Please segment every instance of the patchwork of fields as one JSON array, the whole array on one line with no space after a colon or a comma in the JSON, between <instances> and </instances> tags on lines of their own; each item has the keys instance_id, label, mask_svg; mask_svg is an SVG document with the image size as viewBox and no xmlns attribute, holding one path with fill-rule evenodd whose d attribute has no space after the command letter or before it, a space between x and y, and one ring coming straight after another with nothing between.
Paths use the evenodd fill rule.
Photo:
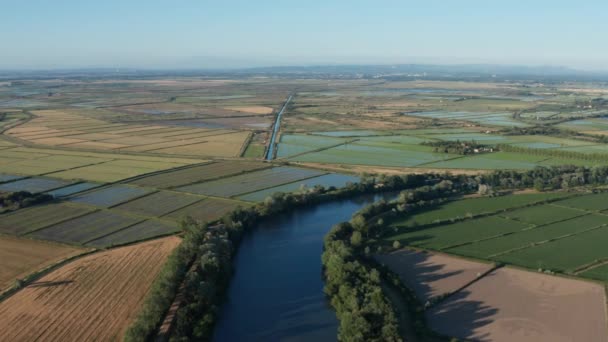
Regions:
<instances>
[{"instance_id":1,"label":"patchwork of fields","mask_svg":"<svg viewBox=\"0 0 608 342\"><path fill-rule=\"evenodd\" d=\"M604 264L608 263L608 253L603 247L608 241L608 213L604 212L608 207L608 193L592 194L564 194L541 194L513 195L504 197L476 199L468 199L447 203L436 209L423 212L403 220L398 220L392 223L397 233L391 235L388 240L397 240L406 245L437 250L464 256L506 263L533 269L543 269L602 280L608 278Z\"/></svg>"},{"instance_id":2,"label":"patchwork of fields","mask_svg":"<svg viewBox=\"0 0 608 342\"><path fill-rule=\"evenodd\" d=\"M571 164L576 165L593 165L602 163L596 160L587 160L564 156L560 157L520 152L502 152L461 155L435 152L433 147L421 144L425 142L454 141L475 141L482 144L493 145L509 145L522 148L590 153L608 153L608 146L579 140L546 136L508 136L484 133L473 129L446 129L428 130L373 131L369 130L317 132L310 134L285 134L281 136L277 157L297 162L332 164L345 164L396 167L421 167L430 168L490 170L495 169L529 169L539 166L545 166Z\"/></svg>"},{"instance_id":3,"label":"patchwork of fields","mask_svg":"<svg viewBox=\"0 0 608 342\"><path fill-rule=\"evenodd\" d=\"M66 147L82 149L124 151L129 152L143 152L157 154L183 155L201 157L239 157L242 151L244 143L249 139L250 132L246 131L163 126L159 125L140 125L112 123L81 115L77 111L67 110L43 110L32 112L36 117L26 123L14 128L9 129L5 134L33 144Z\"/></svg>"},{"instance_id":4,"label":"patchwork of fields","mask_svg":"<svg viewBox=\"0 0 608 342\"><path fill-rule=\"evenodd\" d=\"M61 200L5 214L0 216L0 233L81 246L107 248L180 232L179 223L187 217L203 222L218 220L227 213L239 207L246 207L263 200L275 192L300 190L304 184L311 188L315 186L343 186L347 183L357 181L356 177L337 174L328 174L314 170L288 167L278 167L258 162L217 161L199 165L187 166L164 172L134 178L127 184L106 185L91 183L72 183L51 178L34 177L22 179L6 176L7 182L0 185L11 190L28 190L34 192L46 191Z\"/></svg>"},{"instance_id":5,"label":"patchwork of fields","mask_svg":"<svg viewBox=\"0 0 608 342\"><path fill-rule=\"evenodd\" d=\"M295 166L327 164L327 169L413 171L442 169L468 173L486 170L523 170L552 165L605 166L608 146L600 136L608 134L603 91L571 85L502 82L396 81L388 79L338 79L240 78L232 80L196 78L125 79L66 80L56 79L0 82L0 192L24 191L52 194L56 200L0 215L0 290L59 261L95 249L99 250L50 271L0 302L0 332L6 340L119 340L136 315L152 283L170 252L179 244L180 222L188 217L201 222L215 221L238 207L251 206L278 192L307 191L317 186L338 187L358 181L359 177ZM606 340L604 287L506 268L492 269L498 263L608 282L608 193L530 193L498 197L455 200L390 223L393 230L385 239L423 250L404 250L374 257L389 266L426 302L463 288L426 312L431 328L452 336L474 339L558 340L563 339ZM282 102L293 92L293 99L283 115L277 149L278 163L264 163L259 160L268 146L269 129ZM463 155L453 149L448 153L427 143L470 141L504 149ZM483 259L481 264L464 258ZM586 318L577 323L573 315ZM457 258L434 251L461 256Z\"/></svg>"},{"instance_id":6,"label":"patchwork of fields","mask_svg":"<svg viewBox=\"0 0 608 342\"><path fill-rule=\"evenodd\" d=\"M153 157L134 155L72 151L42 148L13 147L6 149L0 150L0 174L7 174L15 176L34 176L41 175L68 180L83 180L93 182L113 182L139 175L200 163L202 160L182 158Z\"/></svg>"}]
</instances>

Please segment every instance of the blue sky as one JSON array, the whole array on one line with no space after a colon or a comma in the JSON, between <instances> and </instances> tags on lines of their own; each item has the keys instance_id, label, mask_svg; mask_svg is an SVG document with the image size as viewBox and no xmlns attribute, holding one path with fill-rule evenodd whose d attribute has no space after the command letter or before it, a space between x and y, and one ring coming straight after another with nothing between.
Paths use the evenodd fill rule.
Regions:
<instances>
[{"instance_id":1,"label":"blue sky","mask_svg":"<svg viewBox=\"0 0 608 342\"><path fill-rule=\"evenodd\" d=\"M398 1L316 0L283 1L179 0L168 1L112 0L28 0L18 1L0 0L0 69L21 68L86 67L233 67L238 66L361 63L481 63L566 65L589 69L608 69L608 19L608 1L514 0L505 1L451 0Z\"/></svg>"}]
</instances>

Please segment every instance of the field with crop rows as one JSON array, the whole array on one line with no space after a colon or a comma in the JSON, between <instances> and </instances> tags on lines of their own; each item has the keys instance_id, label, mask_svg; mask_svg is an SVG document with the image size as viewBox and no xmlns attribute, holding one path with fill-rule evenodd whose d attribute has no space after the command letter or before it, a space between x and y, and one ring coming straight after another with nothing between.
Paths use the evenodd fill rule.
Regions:
<instances>
[{"instance_id":1,"label":"field with crop rows","mask_svg":"<svg viewBox=\"0 0 608 342\"><path fill-rule=\"evenodd\" d=\"M583 269L579 276L587 276L596 279L608 278L608 274L603 273L604 268L589 267L608 259L608 252L599 246L608 243L608 215L603 214L605 193L579 195L545 204L540 203L514 210L500 211L495 214L481 218L466 219L457 223L427 227L417 227L413 224L419 215L423 224L440 217L456 218L459 212L462 219L470 208L491 207L501 201L505 203L524 203L522 195L474 200L468 199L448 203L441 208L421 213L405 220L397 220L392 223L396 230L387 239L398 240L407 245L439 250L464 256L497 261L534 269L538 268L570 273ZM560 199L557 194L552 199Z\"/></svg>"},{"instance_id":2,"label":"field with crop rows","mask_svg":"<svg viewBox=\"0 0 608 342\"><path fill-rule=\"evenodd\" d=\"M239 207L245 207L249 205L245 202L223 199L211 198L207 198L202 201L193 204L171 213L164 217L178 221L187 217L190 217L201 222L213 221L219 219L225 214Z\"/></svg>"},{"instance_id":3,"label":"field with crop rows","mask_svg":"<svg viewBox=\"0 0 608 342\"><path fill-rule=\"evenodd\" d=\"M461 219L467 216L498 212L512 208L524 206L543 201L553 200L572 195L565 193L540 193L536 194L525 194L509 196L502 196L486 198L475 198L452 201L442 204L438 207L411 215L405 218L395 220L392 224L396 227L400 228L407 227L412 227L431 224L437 221L444 221L459 218Z\"/></svg>"},{"instance_id":4,"label":"field with crop rows","mask_svg":"<svg viewBox=\"0 0 608 342\"><path fill-rule=\"evenodd\" d=\"M150 192L150 189L138 188L125 185L114 185L109 187L89 192L70 198L70 202L79 203L102 207L110 207L144 195Z\"/></svg>"},{"instance_id":5,"label":"field with crop rows","mask_svg":"<svg viewBox=\"0 0 608 342\"><path fill-rule=\"evenodd\" d=\"M16 235L23 235L36 230L67 220L90 213L94 209L64 204L48 204L46 205L36 206L29 208L21 209L15 212L7 213L0 215L0 233Z\"/></svg>"},{"instance_id":6,"label":"field with crop rows","mask_svg":"<svg viewBox=\"0 0 608 342\"><path fill-rule=\"evenodd\" d=\"M110 234L144 220L143 219L119 214L114 212L104 211L99 211L87 215L59 223L49 227L31 233L27 236L39 239L48 240L76 244L83 244Z\"/></svg>"},{"instance_id":7,"label":"field with crop rows","mask_svg":"<svg viewBox=\"0 0 608 342\"><path fill-rule=\"evenodd\" d=\"M423 229L417 229L413 228L409 231L391 236L389 240L398 240L404 245L410 245L433 249L441 249L460 244L498 236L503 234L521 231L530 227L530 225L497 217L492 216L473 220L468 220L461 222Z\"/></svg>"},{"instance_id":8,"label":"field with crop rows","mask_svg":"<svg viewBox=\"0 0 608 342\"><path fill-rule=\"evenodd\" d=\"M499 237L457 247L446 250L446 252L480 258L489 258L494 255L506 252L520 248L529 247L543 242L578 233L591 229L596 228L607 223L607 217L596 215L587 215L539 226L531 229Z\"/></svg>"},{"instance_id":9,"label":"field with crop rows","mask_svg":"<svg viewBox=\"0 0 608 342\"><path fill-rule=\"evenodd\" d=\"M66 180L79 179L96 182L112 182L151 172L159 171L192 164L200 163L202 161L196 159L174 158L139 156L120 154L58 150L23 147L8 148L0 151L0 173L18 176L45 175Z\"/></svg>"},{"instance_id":10,"label":"field with crop rows","mask_svg":"<svg viewBox=\"0 0 608 342\"><path fill-rule=\"evenodd\" d=\"M201 182L212 179L233 175L258 169L268 167L266 164L255 162L241 162L221 161L187 168L139 178L129 182L129 183L141 186L164 188L171 188Z\"/></svg>"},{"instance_id":11,"label":"field with crop rows","mask_svg":"<svg viewBox=\"0 0 608 342\"><path fill-rule=\"evenodd\" d=\"M97 253L79 259L51 272L0 303L0 329L4 339L15 341L35 340L74 341L101 341L120 340L139 311L152 283L168 256L181 241L176 236Z\"/></svg>"},{"instance_id":12,"label":"field with crop rows","mask_svg":"<svg viewBox=\"0 0 608 342\"><path fill-rule=\"evenodd\" d=\"M355 183L359 181L358 177L340 174L329 174L307 179L275 187L274 187L237 197L242 200L255 202L262 201L267 197L277 192L289 193L290 192L297 192L301 190L309 190L317 186L322 186L327 188L332 187L340 188L349 183Z\"/></svg>"},{"instance_id":13,"label":"field with crop rows","mask_svg":"<svg viewBox=\"0 0 608 342\"><path fill-rule=\"evenodd\" d=\"M596 261L608 258L608 252L604 247L608 241L608 228L604 227L592 230L532 247L519 250L498 256L497 259L501 261L535 269L539 268L557 271L572 272L578 268Z\"/></svg>"},{"instance_id":14,"label":"field with crop rows","mask_svg":"<svg viewBox=\"0 0 608 342\"><path fill-rule=\"evenodd\" d=\"M33 112L37 117L15 128L9 129L5 134L34 144L89 149L130 151L180 155L227 157L237 157L243 145L250 133L246 131L222 131L215 134L214 130L199 128L184 128L154 125L111 124L102 120L87 117L73 110L42 110ZM170 133L180 133L174 135Z\"/></svg>"},{"instance_id":15,"label":"field with crop rows","mask_svg":"<svg viewBox=\"0 0 608 342\"><path fill-rule=\"evenodd\" d=\"M186 186L178 189L181 191L213 196L228 197L273 187L280 185L297 181L322 175L323 172L308 169L304 169L289 167L274 167L276 168L252 172L245 174L197 184Z\"/></svg>"},{"instance_id":16,"label":"field with crop rows","mask_svg":"<svg viewBox=\"0 0 608 342\"><path fill-rule=\"evenodd\" d=\"M562 206L574 208L591 211L600 211L608 209L608 193L598 193L600 194L595 194L577 197L556 202L554 204L558 206Z\"/></svg>"},{"instance_id":17,"label":"field with crop rows","mask_svg":"<svg viewBox=\"0 0 608 342\"><path fill-rule=\"evenodd\" d=\"M84 252L84 249L52 243L42 242L26 239L17 238L5 236L0 236L0 259L3 263L0 267L0 292L11 285L17 279L21 279L30 274L52 265L62 260L75 256Z\"/></svg>"},{"instance_id":18,"label":"field with crop rows","mask_svg":"<svg viewBox=\"0 0 608 342\"><path fill-rule=\"evenodd\" d=\"M86 246L101 248L110 247L143 240L165 235L176 233L180 231L180 229L176 224L153 220L149 220L134 225L111 234L92 241L86 244Z\"/></svg>"},{"instance_id":19,"label":"field with crop rows","mask_svg":"<svg viewBox=\"0 0 608 342\"><path fill-rule=\"evenodd\" d=\"M129 212L134 214L146 216L162 216L194 203L203 199L203 197L167 191L160 191L149 195L145 196L128 202L115 207L115 209Z\"/></svg>"},{"instance_id":20,"label":"field with crop rows","mask_svg":"<svg viewBox=\"0 0 608 342\"><path fill-rule=\"evenodd\" d=\"M520 209L500 214L499 215L510 219L531 224L538 225L561 221L579 216L586 215L584 211L574 209L557 207L550 204L535 206Z\"/></svg>"},{"instance_id":21,"label":"field with crop rows","mask_svg":"<svg viewBox=\"0 0 608 342\"><path fill-rule=\"evenodd\" d=\"M94 183L83 182L50 191L45 192L57 198L64 197L68 196L94 188L100 186L100 184Z\"/></svg>"}]
</instances>

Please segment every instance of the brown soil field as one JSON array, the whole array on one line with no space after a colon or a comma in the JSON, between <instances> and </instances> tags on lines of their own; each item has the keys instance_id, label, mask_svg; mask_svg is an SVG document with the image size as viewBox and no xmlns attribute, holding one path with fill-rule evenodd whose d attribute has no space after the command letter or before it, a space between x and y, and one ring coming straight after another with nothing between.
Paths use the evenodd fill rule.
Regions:
<instances>
[{"instance_id":1,"label":"brown soil field","mask_svg":"<svg viewBox=\"0 0 608 342\"><path fill-rule=\"evenodd\" d=\"M22 278L30 274L63 260L84 252L84 249L77 248L58 244L42 242L26 239L22 239L4 236L0 236L0 291L10 286L15 279Z\"/></svg>"},{"instance_id":2,"label":"brown soil field","mask_svg":"<svg viewBox=\"0 0 608 342\"><path fill-rule=\"evenodd\" d=\"M65 145L65 146L72 147L82 148L101 149L120 149L126 147L130 146L129 145L113 143L94 141L85 141L87 142L82 142L78 143Z\"/></svg>"},{"instance_id":3,"label":"brown soil field","mask_svg":"<svg viewBox=\"0 0 608 342\"><path fill-rule=\"evenodd\" d=\"M121 340L124 333L137 314L152 283L167 257L181 241L178 237L171 237L93 254L70 263L46 275L0 303L0 330L6 341L100 341Z\"/></svg>"},{"instance_id":4,"label":"brown soil field","mask_svg":"<svg viewBox=\"0 0 608 342\"><path fill-rule=\"evenodd\" d=\"M393 272L397 273L400 278L409 288L413 289L417 296L424 302L434 297L455 291L474 280L480 275L490 270L494 265L470 261L461 258L453 257L442 254L403 249L389 254L375 256L376 260L390 268Z\"/></svg>"},{"instance_id":5,"label":"brown soil field","mask_svg":"<svg viewBox=\"0 0 608 342\"><path fill-rule=\"evenodd\" d=\"M32 143L39 144L49 145L54 146L68 144L80 143L85 142L84 140L67 138L55 137L47 137L49 138L34 139L30 140Z\"/></svg>"},{"instance_id":6,"label":"brown soil field","mask_svg":"<svg viewBox=\"0 0 608 342\"><path fill-rule=\"evenodd\" d=\"M263 119L248 118L237 127L247 129L247 131L221 130L211 130L207 128L162 126L156 125L136 125L114 124L76 114L67 113L62 110L43 110L34 112L39 117L7 131L6 134L33 143L54 146L67 146L74 148L109 150L123 149L127 151L178 154L199 156L236 157L240 154L243 145L247 140L250 134L249 130L260 125L267 127L269 120ZM78 121L75 123L63 123L60 118ZM205 145L192 145L197 140Z\"/></svg>"},{"instance_id":7,"label":"brown soil field","mask_svg":"<svg viewBox=\"0 0 608 342\"><path fill-rule=\"evenodd\" d=\"M438 305L427 312L427 321L432 329L449 336L480 341L556 342L577 341L608 341L608 330L606 312L606 299L604 287L598 284L509 268L501 268L491 273Z\"/></svg>"},{"instance_id":8,"label":"brown soil field","mask_svg":"<svg viewBox=\"0 0 608 342\"><path fill-rule=\"evenodd\" d=\"M273 112L273 108L264 106L233 106L229 107L225 107L225 109L242 112L244 112L256 114L270 114Z\"/></svg>"}]
</instances>

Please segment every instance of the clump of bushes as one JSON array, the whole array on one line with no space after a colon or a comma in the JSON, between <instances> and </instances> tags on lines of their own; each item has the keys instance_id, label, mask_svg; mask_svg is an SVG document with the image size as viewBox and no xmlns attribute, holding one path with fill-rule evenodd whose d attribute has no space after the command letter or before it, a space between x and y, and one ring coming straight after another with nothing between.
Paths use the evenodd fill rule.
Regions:
<instances>
[{"instance_id":1,"label":"clump of bushes","mask_svg":"<svg viewBox=\"0 0 608 342\"><path fill-rule=\"evenodd\" d=\"M52 195L44 194L33 194L29 192L25 191L20 191L17 192L0 193L0 211L10 210L14 210L38 204L52 200L54 198Z\"/></svg>"}]
</instances>

